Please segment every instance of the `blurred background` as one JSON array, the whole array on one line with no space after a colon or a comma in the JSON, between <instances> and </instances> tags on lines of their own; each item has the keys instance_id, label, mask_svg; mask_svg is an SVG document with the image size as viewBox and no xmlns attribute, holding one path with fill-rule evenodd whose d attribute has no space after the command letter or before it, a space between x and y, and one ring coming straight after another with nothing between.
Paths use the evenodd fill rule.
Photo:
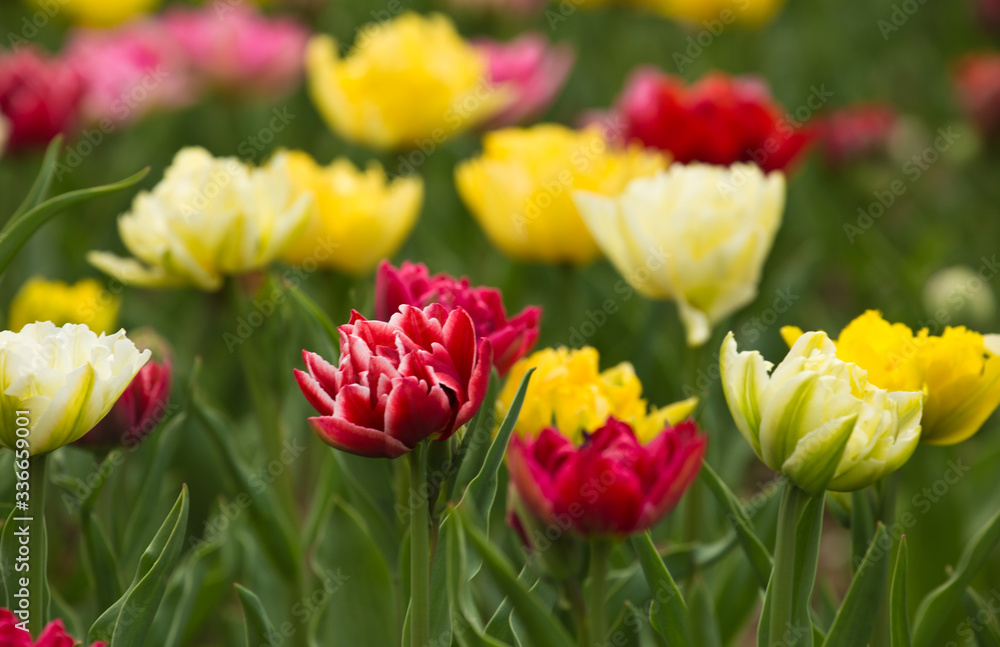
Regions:
<instances>
[{"instance_id":1,"label":"blurred background","mask_svg":"<svg viewBox=\"0 0 1000 647\"><path fill-rule=\"evenodd\" d=\"M707 22L677 21L640 8L618 5L579 8L570 0L513 12L498 1L489 7L418 0L398 0L407 10L450 13L463 35L507 40L527 30L573 47L578 57L564 87L542 120L577 126L588 111L612 107L631 70L648 64L692 82L714 70L761 77L793 119L819 128L844 107L876 103L888 108L892 118L869 151L844 162L819 137L789 175L788 207L756 301L717 329L702 351L688 351L674 306L615 291L621 277L603 260L580 269L513 263L492 247L455 192L453 167L481 150L479 133L466 133L436 149L416 170L426 183L426 196L416 229L393 260L407 259L502 290L509 313L535 303L545 307L538 347L588 344L601 350L602 367L632 361L650 402L662 405L696 393L704 398L698 418L711 437L708 461L748 500L774 477L761 467L732 424L718 386L717 350L727 329L736 331L741 347L755 348L775 362L786 352L778 330L785 324L835 333L867 308L880 309L888 319L939 333L944 325L965 324L983 333L999 333L995 295L1000 259L1000 156L990 133L1000 107L998 90L973 113L955 90L960 61L970 53L993 52L1000 41L995 3L966 0L790 0L760 25L731 25L714 34ZM149 166L142 188L151 188L181 146L201 145L214 154L263 161L280 148L306 150L322 164L342 155L361 165L377 159L393 176L405 167L405 153L377 153L338 139L323 122L300 82L286 96L241 97L216 92L185 107L144 116L88 144L82 126L70 134L55 190L61 192L117 180ZM184 385L195 357L203 358L200 386L246 426L255 414L240 366L222 336L241 325L221 292L126 289L102 276L83 258L89 249L124 251L114 223L136 194L131 190L86 202L46 226L27 245L0 283L0 314L26 279L37 276L71 282L93 276L122 301L119 323L127 329L151 326L174 347L175 386ZM950 449L921 446L902 474L897 512L912 512L917 522L904 530L910 544L909 599L913 605L944 579L971 535L1000 505L1000 432L995 415L973 439ZM269 386L283 398L282 420L289 433L312 450L320 447L306 426L308 407L291 378L302 348L319 348L316 333L293 309L268 318L250 341L275 371ZM237 579L267 597L266 573L254 573L255 547L242 545L243 557L222 559L190 626L187 645L235 644L241 616L228 584ZM227 494L212 450L193 421L187 426L157 516L165 515L181 480L193 493L190 535L201 536ZM291 17L308 29L350 44L358 30L388 8L385 0L271 1L260 10ZM33 23L45 3L0 2L0 47L9 49L24 41L50 52L60 52L72 28L65 11ZM352 308L373 315L373 276L350 277L322 271L306 276L302 286L339 324ZM728 599L733 578L750 577L738 554L705 573L721 616L732 609L724 635L738 645L755 603ZM13 214L39 167L42 150L24 147L0 158L0 215ZM830 595L842 595L851 561L847 536L831 516L821 561ZM54 581L80 584L84 576L71 531L51 523ZM1000 554L995 554L975 585L987 597L1000 580ZM307 493L316 479L319 459L306 455L308 466L295 470L296 492ZM86 608L86 586L61 589L66 606ZM77 449L65 462L83 476L93 469L89 455ZM699 500L720 536L725 526L705 495ZM287 116L288 126L263 139L276 110ZM125 482L111 492L123 492L142 475L125 470L111 477ZM234 439L252 463L257 435ZM955 482L938 485L955 464L971 468ZM774 501L754 518L764 535L773 511ZM377 498L381 471L363 477ZM964 640L951 629L940 644Z\"/></svg>"}]
</instances>

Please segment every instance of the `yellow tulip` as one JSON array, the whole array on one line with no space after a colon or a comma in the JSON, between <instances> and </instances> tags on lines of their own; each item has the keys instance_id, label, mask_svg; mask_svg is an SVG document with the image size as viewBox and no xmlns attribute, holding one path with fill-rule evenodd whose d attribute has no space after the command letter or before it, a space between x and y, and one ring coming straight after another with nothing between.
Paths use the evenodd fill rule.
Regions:
<instances>
[{"instance_id":1,"label":"yellow tulip","mask_svg":"<svg viewBox=\"0 0 1000 647\"><path fill-rule=\"evenodd\" d=\"M126 247L137 258L122 258L106 252L90 252L87 257L90 263L123 283L143 287L193 286L205 290L217 290L222 286L224 277L263 269L281 255L302 232L307 224L312 195L295 191L288 174L286 154L279 153L265 166L253 168L234 158L213 158L206 150L192 147L180 150L160 182L149 192L141 192L134 200L131 211L118 219L119 232Z\"/></svg>"},{"instance_id":2,"label":"yellow tulip","mask_svg":"<svg viewBox=\"0 0 1000 647\"><path fill-rule=\"evenodd\" d=\"M120 306L120 298L105 291L101 283L92 278L82 279L72 286L60 281L48 281L40 277L34 277L26 282L19 290L11 304L8 326L12 331L20 331L26 324L48 321L60 326L69 323L84 324L91 330L97 332L112 332Z\"/></svg>"},{"instance_id":3,"label":"yellow tulip","mask_svg":"<svg viewBox=\"0 0 1000 647\"><path fill-rule=\"evenodd\" d=\"M931 335L925 327L916 333L903 324L886 322L878 311L870 310L852 321L841 333L836 343L837 356L866 370L869 382L886 390L925 391L922 442L934 445L949 445L963 441L975 434L1000 403L1000 335L980 335L963 327L946 327L940 336ZM781 331L786 343L793 344L801 334L801 329L786 326Z\"/></svg>"},{"instance_id":4,"label":"yellow tulip","mask_svg":"<svg viewBox=\"0 0 1000 647\"><path fill-rule=\"evenodd\" d=\"M536 369L530 381L515 429L520 435L533 435L552 425L576 443L582 442L584 432L591 432L601 427L612 416L631 425L640 441L647 442L659 433L664 427L678 423L689 416L697 404L697 398L692 398L660 408L650 408L642 396L642 386L631 364L626 362L600 372L598 351L591 346L577 350L560 347L540 350L516 363L512 369L496 403L498 420L502 420L509 408L525 373L532 367Z\"/></svg>"},{"instance_id":5,"label":"yellow tulip","mask_svg":"<svg viewBox=\"0 0 1000 647\"><path fill-rule=\"evenodd\" d=\"M459 194L492 243L508 256L521 261L582 265L599 256L599 249L584 223L570 195L573 190L585 190L599 194L612 195L622 190L632 178L649 176L665 168L668 160L658 152L648 152L635 147L624 150L611 149L596 126L579 132L555 124L541 124L528 129L509 128L488 133L484 136L482 156L456 166L455 177Z\"/></svg>"},{"instance_id":6,"label":"yellow tulip","mask_svg":"<svg viewBox=\"0 0 1000 647\"><path fill-rule=\"evenodd\" d=\"M98 27L109 27L122 22L138 14L152 11L159 5L161 0L55 0L34 0L34 4L44 11L51 10L54 5L58 7L58 12L64 12L74 23Z\"/></svg>"},{"instance_id":7,"label":"yellow tulip","mask_svg":"<svg viewBox=\"0 0 1000 647\"><path fill-rule=\"evenodd\" d=\"M308 46L306 64L310 94L319 111L332 129L346 139L380 149L433 148L450 138L488 119L505 106L505 96L489 84L487 58L460 36L450 19L442 15L423 16L408 12L386 23L372 23L361 28L353 50L341 59L336 40L326 36L315 36Z\"/></svg>"},{"instance_id":8,"label":"yellow tulip","mask_svg":"<svg viewBox=\"0 0 1000 647\"><path fill-rule=\"evenodd\" d=\"M783 5L784 0L634 0L639 4L670 18L695 23L700 26L707 22L711 25L724 26L735 23L757 26L768 22Z\"/></svg>"},{"instance_id":9,"label":"yellow tulip","mask_svg":"<svg viewBox=\"0 0 1000 647\"><path fill-rule=\"evenodd\" d=\"M307 228L285 253L284 261L296 265L316 265L353 274L370 272L380 260L393 255L413 229L419 214L423 198L423 181L418 177L398 178L388 182L382 167L373 161L365 171L360 171L348 160L340 158L327 167L320 167L307 153L290 151L287 155L287 169L296 192L310 192L314 197ZM317 261L317 250L329 250L333 253L320 254L325 260Z\"/></svg>"},{"instance_id":10,"label":"yellow tulip","mask_svg":"<svg viewBox=\"0 0 1000 647\"><path fill-rule=\"evenodd\" d=\"M760 276L780 223L785 201L785 182L781 172L765 174L755 165L736 164L731 167L674 164L666 171L630 182L618 195L604 196L582 191L572 193L584 222L607 257L632 287L648 298L676 300L690 346L699 346L709 339L712 325L755 299Z\"/></svg>"}]
</instances>

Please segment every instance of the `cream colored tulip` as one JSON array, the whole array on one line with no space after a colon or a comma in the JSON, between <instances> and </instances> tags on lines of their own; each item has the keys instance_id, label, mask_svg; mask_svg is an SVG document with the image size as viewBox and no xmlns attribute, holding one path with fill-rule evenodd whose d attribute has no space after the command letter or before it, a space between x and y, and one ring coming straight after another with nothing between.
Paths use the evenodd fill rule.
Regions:
<instances>
[{"instance_id":1,"label":"cream colored tulip","mask_svg":"<svg viewBox=\"0 0 1000 647\"><path fill-rule=\"evenodd\" d=\"M676 300L690 346L702 345L709 339L712 325L750 303L756 296L761 272L780 224L785 202L785 181L780 171L765 175L756 165L742 164L726 167L699 164L675 165L651 177L634 179L619 194L610 197L579 190L572 194L584 222L605 255L630 284L647 298Z\"/></svg>"},{"instance_id":2,"label":"cream colored tulip","mask_svg":"<svg viewBox=\"0 0 1000 647\"><path fill-rule=\"evenodd\" d=\"M835 347L824 332L810 332L799 337L781 363L775 368L757 352L739 352L731 331L723 342L720 361L723 391L731 413L741 433L761 460L772 469L783 474L800 488L816 496L825 490L854 491L872 484L895 471L909 459L920 440L923 393L910 391L889 391L870 385L866 370L837 358Z\"/></svg>"},{"instance_id":3,"label":"cream colored tulip","mask_svg":"<svg viewBox=\"0 0 1000 647\"><path fill-rule=\"evenodd\" d=\"M139 193L130 212L118 218L119 232L126 247L137 258L122 258L106 252L91 252L87 259L95 266L124 283L144 287L194 286L204 290L217 290L222 286L224 277L264 268L281 255L306 228L312 196L307 192L296 191L286 169L286 154L278 153L265 167L253 168L234 158L214 158L202 148L185 148L179 152L160 183L150 192Z\"/></svg>"},{"instance_id":4,"label":"cream colored tulip","mask_svg":"<svg viewBox=\"0 0 1000 647\"><path fill-rule=\"evenodd\" d=\"M17 333L6 331L0 332L0 445L12 449L27 449L31 455L47 453L80 439L106 415L150 356L150 350L139 351L122 330L112 335L96 334L83 324L67 324L59 328L50 322L27 324Z\"/></svg>"}]
</instances>

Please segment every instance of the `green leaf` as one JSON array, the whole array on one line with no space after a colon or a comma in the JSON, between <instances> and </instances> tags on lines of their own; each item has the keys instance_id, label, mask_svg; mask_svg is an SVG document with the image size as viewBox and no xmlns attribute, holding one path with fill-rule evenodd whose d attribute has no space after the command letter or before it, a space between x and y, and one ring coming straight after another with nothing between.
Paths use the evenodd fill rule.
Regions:
<instances>
[{"instance_id":1,"label":"green leaf","mask_svg":"<svg viewBox=\"0 0 1000 647\"><path fill-rule=\"evenodd\" d=\"M255 647L271 644L271 640L276 633L266 611L257 595L236 582L234 586L244 612L245 620L245 641L246 647Z\"/></svg>"},{"instance_id":2,"label":"green leaf","mask_svg":"<svg viewBox=\"0 0 1000 647\"><path fill-rule=\"evenodd\" d=\"M704 581L699 579L690 591L688 597L690 601L689 609L691 620L692 633L694 644L700 647L722 647L722 642L719 633L719 624L715 610L714 602Z\"/></svg>"},{"instance_id":3,"label":"green leaf","mask_svg":"<svg viewBox=\"0 0 1000 647\"><path fill-rule=\"evenodd\" d=\"M189 508L189 495L185 484L176 502L157 534L141 557L133 582L122 597L99 617L92 626L88 634L90 642L103 641L108 642L116 647L141 647L146 644L147 636L167 587L168 580L180 556L186 531Z\"/></svg>"},{"instance_id":4,"label":"green leaf","mask_svg":"<svg viewBox=\"0 0 1000 647\"><path fill-rule=\"evenodd\" d=\"M446 498L449 502L464 494L464 490L482 468L491 443L492 433L496 423L496 415L494 406L501 381L495 367L491 373L488 389L482 405L467 425L456 455L457 467L446 481L444 492Z\"/></svg>"},{"instance_id":5,"label":"green leaf","mask_svg":"<svg viewBox=\"0 0 1000 647\"><path fill-rule=\"evenodd\" d=\"M323 580L328 599L325 611L316 614L315 633L321 644L330 637L336 637L336 643L356 647L383 647L399 644L399 626L392 577L385 559L373 541L365 521L355 509L345 502L335 499L331 504L325 527L316 545L315 559L318 573Z\"/></svg>"},{"instance_id":6,"label":"green leaf","mask_svg":"<svg viewBox=\"0 0 1000 647\"><path fill-rule=\"evenodd\" d=\"M968 587L965 592L962 602L967 615L966 621L973 632L980 647L1000 647L1000 631L996 619L996 613L990 608L990 604L972 588Z\"/></svg>"},{"instance_id":7,"label":"green leaf","mask_svg":"<svg viewBox=\"0 0 1000 647\"><path fill-rule=\"evenodd\" d=\"M808 646L814 644L814 630L812 626L811 601L817 572L825 501L825 494L817 497L807 497L798 526L798 536L795 554L795 597L793 607L793 628L802 628L805 639L802 644Z\"/></svg>"},{"instance_id":8,"label":"green leaf","mask_svg":"<svg viewBox=\"0 0 1000 647\"><path fill-rule=\"evenodd\" d=\"M96 601L99 609L106 609L122 596L121 583L118 576L117 562L106 535L98 519L88 510L82 513L80 522L86 559L95 588Z\"/></svg>"},{"instance_id":9,"label":"green leaf","mask_svg":"<svg viewBox=\"0 0 1000 647\"><path fill-rule=\"evenodd\" d=\"M340 339L337 327L317 303L295 284L285 281L278 277L272 279L280 285L291 294L296 302L323 334L325 343L329 352L333 354L338 352Z\"/></svg>"},{"instance_id":10,"label":"green leaf","mask_svg":"<svg viewBox=\"0 0 1000 647\"><path fill-rule=\"evenodd\" d=\"M750 525L750 521L738 499L706 461L702 463L701 477L726 512L726 517L737 536L753 567L762 588L766 588L773 568L773 560L768 550L757 536Z\"/></svg>"},{"instance_id":11,"label":"green leaf","mask_svg":"<svg viewBox=\"0 0 1000 647\"><path fill-rule=\"evenodd\" d=\"M906 602L906 578L908 562L907 536L903 535L900 539L898 552L892 578L890 593L890 625L891 647L911 647L912 644Z\"/></svg>"},{"instance_id":12,"label":"green leaf","mask_svg":"<svg viewBox=\"0 0 1000 647\"><path fill-rule=\"evenodd\" d=\"M0 233L0 275L4 272L19 250L41 226L64 209L79 202L103 195L119 191L134 185L144 178L149 171L147 168L119 182L101 186L69 192L47 200L33 207L7 224Z\"/></svg>"},{"instance_id":13,"label":"green leaf","mask_svg":"<svg viewBox=\"0 0 1000 647\"><path fill-rule=\"evenodd\" d=\"M649 531L632 537L632 544L637 554L653 599L658 603L651 607L651 618L653 627L670 647L694 647L689 619L689 610L671 575L657 551Z\"/></svg>"},{"instance_id":14,"label":"green leaf","mask_svg":"<svg viewBox=\"0 0 1000 647\"><path fill-rule=\"evenodd\" d=\"M61 134L53 138L47 147L39 173L21 204L8 222L12 223L21 217L25 213L39 204L47 197L58 160L64 138Z\"/></svg>"},{"instance_id":15,"label":"green leaf","mask_svg":"<svg viewBox=\"0 0 1000 647\"><path fill-rule=\"evenodd\" d=\"M850 532L852 547L852 569L856 571L863 562L868 551L871 539L875 531L876 520L874 510L874 503L871 497L871 488L851 492L851 517Z\"/></svg>"},{"instance_id":16,"label":"green leaf","mask_svg":"<svg viewBox=\"0 0 1000 647\"><path fill-rule=\"evenodd\" d=\"M883 523L878 523L872 540L861 564L856 571L847 593L828 634L824 647L854 647L867 644L875 627L888 574L887 557L882 542L889 538L886 528ZM853 507L859 507L856 499Z\"/></svg>"},{"instance_id":17,"label":"green leaf","mask_svg":"<svg viewBox=\"0 0 1000 647\"><path fill-rule=\"evenodd\" d=\"M970 541L950 577L941 585L932 591L923 599L916 613L913 628L913 643L915 647L931 647L936 635L946 621L952 609L960 602L965 590L982 567L994 547L1000 539L1000 511L982 527Z\"/></svg>"},{"instance_id":18,"label":"green leaf","mask_svg":"<svg viewBox=\"0 0 1000 647\"><path fill-rule=\"evenodd\" d=\"M543 606L539 601L517 577L511 565L506 559L492 544L485 534L474 525L463 503L452 512L458 515L466 535L482 558L484 564L493 577L502 593L508 597L516 613L527 628L530 641L537 647L573 647L574 643L564 627L555 620L550 609Z\"/></svg>"},{"instance_id":19,"label":"green leaf","mask_svg":"<svg viewBox=\"0 0 1000 647\"><path fill-rule=\"evenodd\" d=\"M213 541L201 543L186 556L185 563L176 570L168 586L164 601L173 611L172 617L168 618L158 616L154 625L154 635L163 636L162 643L158 643L156 647L180 647L189 629L189 624L199 596L207 590L206 583L212 562L220 555L223 542L229 539L221 532Z\"/></svg>"}]
</instances>

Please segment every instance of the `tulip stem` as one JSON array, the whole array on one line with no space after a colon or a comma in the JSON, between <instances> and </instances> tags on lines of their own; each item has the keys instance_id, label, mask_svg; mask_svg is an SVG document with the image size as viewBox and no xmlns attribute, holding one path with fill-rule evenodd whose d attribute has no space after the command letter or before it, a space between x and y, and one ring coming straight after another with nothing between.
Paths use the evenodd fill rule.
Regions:
<instances>
[{"instance_id":1,"label":"tulip stem","mask_svg":"<svg viewBox=\"0 0 1000 647\"><path fill-rule=\"evenodd\" d=\"M50 597L47 578L47 531L44 514L45 507L47 472L46 468L48 453L30 457L28 466L29 470L28 490L30 498L29 510L23 513L30 534L28 538L30 579L32 586L29 593L30 627L33 633L37 636L49 621Z\"/></svg>"},{"instance_id":2,"label":"tulip stem","mask_svg":"<svg viewBox=\"0 0 1000 647\"><path fill-rule=\"evenodd\" d=\"M591 644L589 636L589 622L584 595L577 577L570 577L565 584L565 591L570 607L577 633L577 642L582 647L590 647Z\"/></svg>"},{"instance_id":3,"label":"tulip stem","mask_svg":"<svg viewBox=\"0 0 1000 647\"><path fill-rule=\"evenodd\" d=\"M429 525L429 503L426 499L426 461L427 443L422 441L410 455L410 501L412 506L410 537L411 548L410 617L411 647L427 647L430 636L429 622L430 576Z\"/></svg>"},{"instance_id":4,"label":"tulip stem","mask_svg":"<svg viewBox=\"0 0 1000 647\"><path fill-rule=\"evenodd\" d=\"M590 590L590 639L593 645L602 645L608 632L606 607L607 587L607 579L611 552L614 544L609 538L598 537L591 541Z\"/></svg>"},{"instance_id":5,"label":"tulip stem","mask_svg":"<svg viewBox=\"0 0 1000 647\"><path fill-rule=\"evenodd\" d=\"M791 483L786 481L780 505L774 554L774 564L767 592L769 598L770 610L769 618L762 618L760 622L769 622L769 636L772 643L779 637L788 635L788 647L796 647L801 644L801 636L796 627L796 600L803 598L796 577L796 568L798 563L805 560L811 548L806 545L805 538L799 536L799 524L810 498L808 494ZM811 597L811 589L804 599L808 601Z\"/></svg>"}]
</instances>

